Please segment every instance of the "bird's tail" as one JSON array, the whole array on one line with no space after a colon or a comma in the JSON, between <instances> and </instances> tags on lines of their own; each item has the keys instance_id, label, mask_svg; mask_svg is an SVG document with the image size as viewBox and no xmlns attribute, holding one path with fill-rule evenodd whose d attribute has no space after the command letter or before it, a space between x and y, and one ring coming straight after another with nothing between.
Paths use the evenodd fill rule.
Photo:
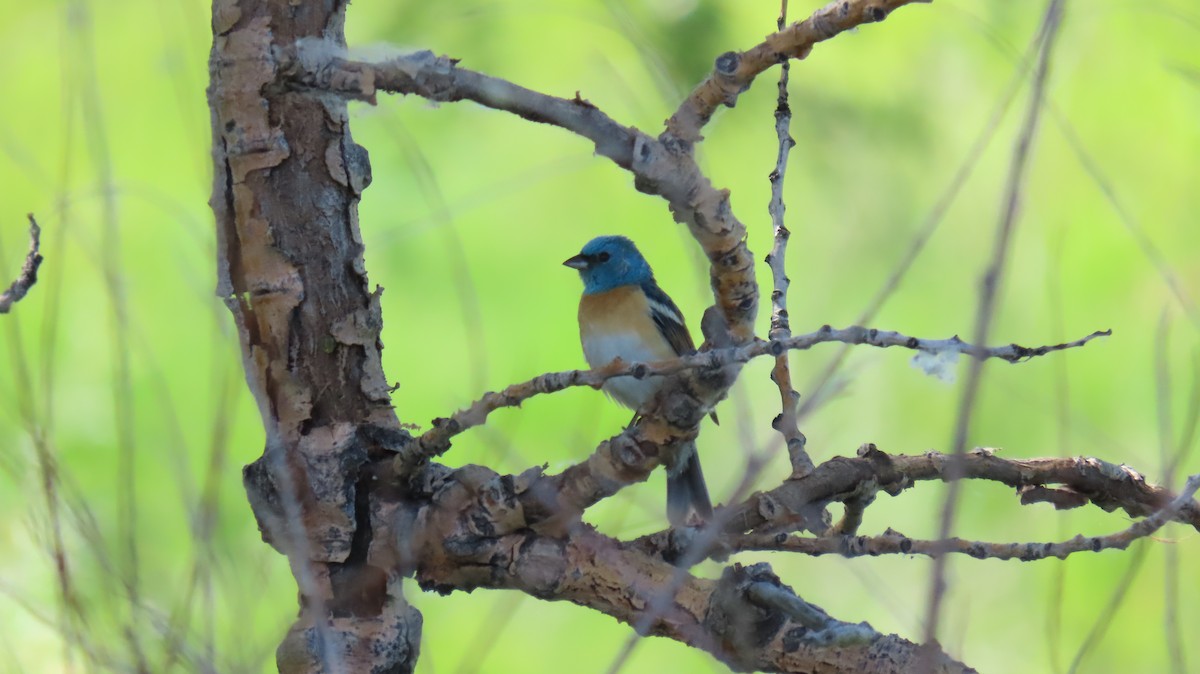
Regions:
<instances>
[{"instance_id":1,"label":"bird's tail","mask_svg":"<svg viewBox=\"0 0 1200 674\"><path fill-rule=\"evenodd\" d=\"M694 512L701 521L706 522L712 520L713 510L697 452L693 443L682 449L674 466L669 466L667 473L667 512L670 525L677 526L687 524L689 516Z\"/></svg>"}]
</instances>

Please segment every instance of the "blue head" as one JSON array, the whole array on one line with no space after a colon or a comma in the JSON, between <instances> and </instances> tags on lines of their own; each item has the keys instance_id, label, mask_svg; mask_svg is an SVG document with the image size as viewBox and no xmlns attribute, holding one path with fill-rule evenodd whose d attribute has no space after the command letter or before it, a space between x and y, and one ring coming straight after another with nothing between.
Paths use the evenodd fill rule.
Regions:
<instances>
[{"instance_id":1,"label":"blue head","mask_svg":"<svg viewBox=\"0 0 1200 674\"><path fill-rule=\"evenodd\" d=\"M653 274L649 265L630 239L620 236L602 236L589 241L583 248L579 254L565 261L564 265L578 270L584 283L584 294L593 294L607 291L625 285L640 285L653 281Z\"/></svg>"}]
</instances>

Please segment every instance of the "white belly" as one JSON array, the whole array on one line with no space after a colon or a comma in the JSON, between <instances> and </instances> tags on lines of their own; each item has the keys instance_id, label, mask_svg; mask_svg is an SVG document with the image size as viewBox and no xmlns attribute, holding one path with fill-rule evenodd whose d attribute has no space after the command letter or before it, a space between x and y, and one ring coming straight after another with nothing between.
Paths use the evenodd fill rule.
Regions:
<instances>
[{"instance_id":1,"label":"white belly","mask_svg":"<svg viewBox=\"0 0 1200 674\"><path fill-rule=\"evenodd\" d=\"M635 333L611 334L593 335L583 341L583 348L587 362L594 368L606 365L618 357L627 363L638 362L650 362L664 359L664 355L643 347L643 342ZM661 377L647 377L642 379L626 376L609 379L602 387L604 391L623 405L635 410L652 399L662 384Z\"/></svg>"}]
</instances>

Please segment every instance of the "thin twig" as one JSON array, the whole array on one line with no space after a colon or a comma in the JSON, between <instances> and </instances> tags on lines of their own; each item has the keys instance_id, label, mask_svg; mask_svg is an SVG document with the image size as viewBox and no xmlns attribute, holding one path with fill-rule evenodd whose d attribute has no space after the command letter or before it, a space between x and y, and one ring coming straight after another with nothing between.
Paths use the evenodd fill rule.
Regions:
<instances>
[{"instance_id":1,"label":"thin twig","mask_svg":"<svg viewBox=\"0 0 1200 674\"><path fill-rule=\"evenodd\" d=\"M927 2L931 0L837 0L816 11L807 19L790 25L769 36L760 44L744 52L728 52L717 59L713 73L694 89L668 121L663 138L692 143L700 139L700 130L720 106L733 106L741 92L746 90L757 76L780 62L780 58L804 59L816 44L864 24L882 21L895 9L914 2Z\"/></svg>"},{"instance_id":2,"label":"thin twig","mask_svg":"<svg viewBox=\"0 0 1200 674\"><path fill-rule=\"evenodd\" d=\"M627 363L618 359L604 366L590 370L571 370L543 374L521 383L514 384L499 392L488 392L471 405L446 418L434 419L432 428L408 445L397 448L399 469L439 455L449 449L449 440L466 430L483 424L490 413L498 409L518 406L535 395L552 393L568 388L582 386L600 387L605 381L618 376L648 377L668 375L690 369L718 369L727 365L743 363L765 355L777 356L789 350L805 350L822 343L864 344L881 348L900 347L918 351L922 354L953 356L962 354L979 359L995 358L1016 363L1057 351L1080 347L1097 338L1111 335L1111 330L1098 331L1072 342L1028 348L1015 344L993 347L981 347L964 342L957 337L935 340L912 337L896 332L856 326L839 329L824 326L817 331L780 340L759 340L743 346L721 348L675 359L653 363Z\"/></svg>"},{"instance_id":3,"label":"thin twig","mask_svg":"<svg viewBox=\"0 0 1200 674\"><path fill-rule=\"evenodd\" d=\"M1025 178L1029 154L1040 118L1051 54L1061 21L1064 0L1049 0L1041 28L1042 44L1034 77L1029 105L1008 172L1004 206L996 232L992 259L982 281L974 331L975 341L985 343L990 335L999 289L1008 255ZM964 387L957 415L952 446L955 458L963 456L981 382L984 361L972 361ZM936 638L945 587L945 556L935 556L933 565L923 642L931 642ZM952 480L948 487L940 518L938 539L948 539L953 526L960 487L958 480Z\"/></svg>"},{"instance_id":4,"label":"thin twig","mask_svg":"<svg viewBox=\"0 0 1200 674\"><path fill-rule=\"evenodd\" d=\"M79 88L82 126L98 178L101 202L101 267L111 315L112 345L112 409L117 447L115 460L116 510L117 515L115 533L125 556L118 563L119 576L129 605L142 603L141 540L138 535L140 512L137 490L138 460L139 455L133 387L130 309L125 283L122 255L123 228L119 219L114 162L105 122L107 111L97 75L97 48L95 27L90 15L94 10L85 2L73 0L68 6L81 19L70 24L70 38L75 57L84 68L73 77L73 85ZM143 615L132 612L122 634L140 670L148 670L142 625Z\"/></svg>"},{"instance_id":5,"label":"thin twig","mask_svg":"<svg viewBox=\"0 0 1200 674\"><path fill-rule=\"evenodd\" d=\"M791 233L785 222L786 207L782 196L790 150L796 144L789 131L792 115L788 99L789 60L781 57L782 62L774 117L778 148L774 171L770 173L771 194L768 208L773 228L773 247L765 259L772 272L773 288L770 298L772 308L769 339L782 340L791 336L787 297L790 283L785 266L787 246ZM797 414L799 394L793 387L787 352L776 356L771 378L777 386L780 396L781 412L772 425L784 437L791 462L793 478L810 474L815 466L805 450L806 439L799 429ZM787 0L781 0L781 9L776 29L782 31L786 23Z\"/></svg>"},{"instance_id":6,"label":"thin twig","mask_svg":"<svg viewBox=\"0 0 1200 674\"><path fill-rule=\"evenodd\" d=\"M781 70L774 116L778 150L774 169L769 175L771 190L768 211L772 221L774 245L766 260L771 269L773 280L771 324L769 338L773 341L786 340L792 336L787 307L787 294L790 283L785 268L787 242L790 234L785 222L785 207L783 191L790 150L795 144L789 133L791 111L788 100L789 58L779 54ZM787 350L775 355L775 366L771 375L780 392L781 412L772 425L785 439L795 476L802 476L812 472L814 465L804 449L805 438L799 431L796 414L799 396L792 386ZM687 548L676 563L678 569L670 584L662 589L637 628L639 634L663 612L683 582L684 570L703 560L724 527L723 513L718 515L690 540ZM736 501L743 499L767 463L768 455L760 451L749 456L741 481L732 498ZM626 664L638 639L636 634L627 641L608 671L615 674ZM782 31L786 24L788 0L781 0L780 11L776 24L777 30Z\"/></svg>"},{"instance_id":7,"label":"thin twig","mask_svg":"<svg viewBox=\"0 0 1200 674\"><path fill-rule=\"evenodd\" d=\"M1191 386L1186 409L1187 411L1182 428L1176 451L1171 457L1168 468L1174 472L1189 456L1196 444L1197 432L1200 427L1200 347L1192 352L1191 371Z\"/></svg>"},{"instance_id":8,"label":"thin twig","mask_svg":"<svg viewBox=\"0 0 1200 674\"><path fill-rule=\"evenodd\" d=\"M37 271L44 258L40 253L40 236L41 230L32 213L27 215L30 225L30 246L19 274L9 287L0 296L0 314L8 313L13 305L24 297L37 280Z\"/></svg>"}]
</instances>

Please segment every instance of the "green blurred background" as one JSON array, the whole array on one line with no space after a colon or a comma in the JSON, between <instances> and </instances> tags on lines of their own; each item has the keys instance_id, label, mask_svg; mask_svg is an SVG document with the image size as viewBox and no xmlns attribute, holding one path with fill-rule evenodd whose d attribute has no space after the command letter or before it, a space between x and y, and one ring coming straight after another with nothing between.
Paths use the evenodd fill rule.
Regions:
<instances>
[{"instance_id":1,"label":"green blurred background","mask_svg":"<svg viewBox=\"0 0 1200 674\"><path fill-rule=\"evenodd\" d=\"M273 671L273 649L296 613L295 588L285 561L260 542L240 485L240 467L261 453L263 436L227 313L216 298L207 109L208 5L198 0L45 1L0 4L3 93L0 118L0 280L13 279L27 244L24 213L35 212L44 228L42 280L0 327L0 671ZM1113 338L1021 365L989 364L970 443L1002 448L1007 458L1084 454L1134 466L1157 483L1195 413L1200 317L1192 301L1200 282L1200 11L1193 0L1078 0L1068 3L992 340L1038 346L1112 327ZM352 105L354 138L371 152L374 179L360 207L370 279L383 287L385 364L400 419L424 426L486 391L548 371L583 366L573 317L580 283L560 262L597 234L633 236L696 329L710 298L701 254L659 199L634 192L630 178L568 133L474 106L382 97L378 106ZM793 326L797 332L854 322L891 273L1010 88L1045 5L1031 0L938 0L821 45L792 71L794 153L786 187ZM433 49L472 67L557 96L583 95L618 120L653 133L721 51L750 46L774 27L776 3L699 0L463 0L452 2L356 0L347 13L351 45ZM1130 550L1031 563L953 559L941 639L949 651L982 671L1106 671L1170 671L1170 634L1182 635L1187 665L1200 670L1200 581L1197 533L1172 525ZM409 585L409 598L426 616L419 672L606 672L632 631L599 613L502 592L430 596ZM989 257L1012 147L1028 95L1028 77L924 252L871 325L934 338L971 333L980 273ZM908 352L855 349L838 376L838 392L801 425L817 461L873 441L888 452L948 451L959 388L911 368ZM628 413L592 390L578 389L532 400L461 437L445 460L515 472L545 462L555 471L579 459L628 420ZM926 558L854 559L745 555L739 561L767 560L800 594L840 618L920 639L931 566ZM768 175L775 153L772 117L775 71L707 126L701 161L718 186L728 187L758 259L769 249ZM769 420L777 413L777 395L761 359L751 365L699 443L716 501L730 496L752 452L774 452L759 486L776 485L788 468ZM1018 506L1011 489L971 482L964 488L958 534L988 541L1037 541L1109 533L1128 526L1124 515ZM607 533L632 537L664 526L662 476L658 475L591 510L588 517ZM869 509L864 534L892 527L914 537L933 537L945 487L927 484ZM725 671L706 655L653 638L636 646L623 672ZM837 349L827 345L792 357L802 394ZM64 550L74 607L60 606L55 546ZM1192 452L1174 476L1200 471ZM791 2L795 18L819 4Z\"/></svg>"}]
</instances>

